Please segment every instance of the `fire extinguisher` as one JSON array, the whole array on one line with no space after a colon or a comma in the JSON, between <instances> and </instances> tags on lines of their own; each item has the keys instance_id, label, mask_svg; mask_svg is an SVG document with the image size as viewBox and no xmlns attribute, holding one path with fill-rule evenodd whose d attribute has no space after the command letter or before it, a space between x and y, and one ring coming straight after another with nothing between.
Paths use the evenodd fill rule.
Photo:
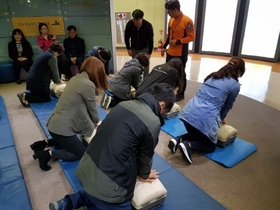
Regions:
<instances>
[{"instance_id":1,"label":"fire extinguisher","mask_svg":"<svg viewBox=\"0 0 280 210\"><path fill-rule=\"evenodd\" d=\"M163 44L162 40L161 38L158 42L158 46L157 50L160 51L162 50Z\"/></svg>"}]
</instances>

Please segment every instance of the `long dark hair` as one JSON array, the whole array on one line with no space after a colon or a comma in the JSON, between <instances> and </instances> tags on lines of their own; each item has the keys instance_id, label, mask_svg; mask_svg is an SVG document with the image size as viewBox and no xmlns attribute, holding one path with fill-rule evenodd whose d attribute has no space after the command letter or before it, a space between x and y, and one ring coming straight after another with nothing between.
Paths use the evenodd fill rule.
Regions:
<instances>
[{"instance_id":1,"label":"long dark hair","mask_svg":"<svg viewBox=\"0 0 280 210\"><path fill-rule=\"evenodd\" d=\"M17 28L13 30L12 35L12 42L16 42L15 37L14 39L14 35L18 33L19 34L22 36L21 41L22 42L27 41L23 33L20 29Z\"/></svg>"},{"instance_id":2,"label":"long dark hair","mask_svg":"<svg viewBox=\"0 0 280 210\"><path fill-rule=\"evenodd\" d=\"M204 80L204 82L208 80L209 78L213 77L212 79L214 80L224 78L224 77L229 78L231 77L237 81L238 81L238 77L242 77L245 72L245 63L243 59L235 57L233 57L228 63L219 70L208 75Z\"/></svg>"}]
</instances>

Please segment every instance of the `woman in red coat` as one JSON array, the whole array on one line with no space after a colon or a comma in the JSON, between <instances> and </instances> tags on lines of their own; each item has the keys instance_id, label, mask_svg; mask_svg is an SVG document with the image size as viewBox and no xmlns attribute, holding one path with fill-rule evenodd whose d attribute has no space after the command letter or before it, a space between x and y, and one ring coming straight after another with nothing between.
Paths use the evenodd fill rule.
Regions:
<instances>
[{"instance_id":1,"label":"woman in red coat","mask_svg":"<svg viewBox=\"0 0 280 210\"><path fill-rule=\"evenodd\" d=\"M49 34L49 32L47 24L43 23L40 23L38 27L40 35L38 36L37 40L38 44L43 51L44 51L48 50L52 42L57 41L56 36L57 35L53 35Z\"/></svg>"}]
</instances>

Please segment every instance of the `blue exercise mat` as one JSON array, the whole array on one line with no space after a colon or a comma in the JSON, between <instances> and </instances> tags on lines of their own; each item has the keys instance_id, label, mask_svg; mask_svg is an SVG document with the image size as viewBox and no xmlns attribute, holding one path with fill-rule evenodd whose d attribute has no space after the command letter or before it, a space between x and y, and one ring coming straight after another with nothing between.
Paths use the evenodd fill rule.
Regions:
<instances>
[{"instance_id":1,"label":"blue exercise mat","mask_svg":"<svg viewBox=\"0 0 280 210\"><path fill-rule=\"evenodd\" d=\"M157 209L165 210L184 209L184 208L191 209L209 209L222 210L227 209L219 203L187 178L171 165L161 157L155 153L153 160L153 168L159 172L160 178L161 181L166 188L168 192L168 194L163 205ZM83 189L79 181L75 175L75 171L79 163L79 161L70 162L59 160L64 173L73 189L76 192ZM38 103L34 109L32 108L35 106L30 105L33 111L44 131L46 135L49 135L45 124L47 119L49 115L49 110L55 107L55 103L48 103L48 105L45 104L40 107ZM101 121L107 116L107 112L98 106L98 110ZM91 206L88 210L94 209ZM46 114L44 114L44 110L46 110ZM36 113L40 111L40 115Z\"/></svg>"},{"instance_id":2,"label":"blue exercise mat","mask_svg":"<svg viewBox=\"0 0 280 210\"><path fill-rule=\"evenodd\" d=\"M153 161L153 169L159 171L159 178L162 183L167 191L167 196L162 206L156 209L159 210L191 209L200 210L210 209L215 210L223 210L227 209L214 199L200 188L192 182L165 160L155 153ZM161 171L162 167L166 168L168 170Z\"/></svg>"},{"instance_id":3,"label":"blue exercise mat","mask_svg":"<svg viewBox=\"0 0 280 210\"><path fill-rule=\"evenodd\" d=\"M10 146L10 147L1 148L0 151L0 187L6 185L7 185L15 181L23 178L21 170L19 163L17 154L16 150L14 146Z\"/></svg>"},{"instance_id":4,"label":"blue exercise mat","mask_svg":"<svg viewBox=\"0 0 280 210\"><path fill-rule=\"evenodd\" d=\"M9 120L6 108L2 107L1 109L0 107L0 125L3 124L9 123Z\"/></svg>"},{"instance_id":5,"label":"blue exercise mat","mask_svg":"<svg viewBox=\"0 0 280 210\"><path fill-rule=\"evenodd\" d=\"M183 207L187 207L187 209L208 209L223 210L227 209L192 182L165 160L157 154L155 152L153 160L153 168L159 172L159 178L167 190L167 196L162 206L156 209L165 210L183 209ZM68 162L59 160L63 170L70 184L75 192L77 192L80 190L84 190L80 183L75 174L76 169L80 161ZM88 210L94 209L96 208L88 208Z\"/></svg>"},{"instance_id":6,"label":"blue exercise mat","mask_svg":"<svg viewBox=\"0 0 280 210\"><path fill-rule=\"evenodd\" d=\"M236 138L236 140L231 144L224 148L216 147L216 151L212 153L204 154L208 158L229 168L232 167L243 160L257 150L257 147L253 143L247 142L238 138ZM166 120L165 121L165 125L161 127L162 130L167 133L173 137L181 136L187 132L183 123L178 117L176 117Z\"/></svg>"},{"instance_id":7,"label":"blue exercise mat","mask_svg":"<svg viewBox=\"0 0 280 210\"><path fill-rule=\"evenodd\" d=\"M27 189L23 178L22 173L18 159L17 153L14 144L14 140L13 135L9 121L8 114L4 102L3 98L0 94L0 208L9 210L10 209L21 209L23 208L27 210L31 210L32 209Z\"/></svg>"},{"instance_id":8,"label":"blue exercise mat","mask_svg":"<svg viewBox=\"0 0 280 210\"><path fill-rule=\"evenodd\" d=\"M236 140L231 144L224 148L218 147L217 146L215 152L206 154L203 154L210 159L223 165L227 167L232 167L256 151L257 149L256 145L252 143L236 138Z\"/></svg>"},{"instance_id":9,"label":"blue exercise mat","mask_svg":"<svg viewBox=\"0 0 280 210\"><path fill-rule=\"evenodd\" d=\"M0 97L0 108L6 108L5 105L4 100L1 94Z\"/></svg>"},{"instance_id":10,"label":"blue exercise mat","mask_svg":"<svg viewBox=\"0 0 280 210\"><path fill-rule=\"evenodd\" d=\"M31 107L36 117L43 115L47 115L46 114L50 115L52 111L55 107L58 101L58 98L52 97L51 98L52 100L48 102L42 103L30 103L30 107Z\"/></svg>"}]
</instances>

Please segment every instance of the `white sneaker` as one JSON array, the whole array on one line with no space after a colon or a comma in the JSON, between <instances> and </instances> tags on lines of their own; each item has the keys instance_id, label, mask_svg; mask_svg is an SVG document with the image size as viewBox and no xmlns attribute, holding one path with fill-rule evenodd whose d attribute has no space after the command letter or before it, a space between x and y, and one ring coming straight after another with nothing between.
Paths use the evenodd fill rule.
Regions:
<instances>
[{"instance_id":1,"label":"white sneaker","mask_svg":"<svg viewBox=\"0 0 280 210\"><path fill-rule=\"evenodd\" d=\"M107 96L105 100L104 107L106 109L108 109L110 105L112 98L112 97L106 94Z\"/></svg>"},{"instance_id":2,"label":"white sneaker","mask_svg":"<svg viewBox=\"0 0 280 210\"><path fill-rule=\"evenodd\" d=\"M170 139L168 146L168 147L171 151L171 152L175 153L177 149L177 141L176 140L172 138L173 139Z\"/></svg>"},{"instance_id":3,"label":"white sneaker","mask_svg":"<svg viewBox=\"0 0 280 210\"><path fill-rule=\"evenodd\" d=\"M103 109L104 108L105 102L107 98L108 95L105 93L104 93L101 100L100 105Z\"/></svg>"},{"instance_id":4,"label":"white sneaker","mask_svg":"<svg viewBox=\"0 0 280 210\"><path fill-rule=\"evenodd\" d=\"M191 164L192 164L191 151L189 147L185 148L187 147L182 143L181 142L178 146L179 149L182 154L184 160L190 163Z\"/></svg>"}]
</instances>

